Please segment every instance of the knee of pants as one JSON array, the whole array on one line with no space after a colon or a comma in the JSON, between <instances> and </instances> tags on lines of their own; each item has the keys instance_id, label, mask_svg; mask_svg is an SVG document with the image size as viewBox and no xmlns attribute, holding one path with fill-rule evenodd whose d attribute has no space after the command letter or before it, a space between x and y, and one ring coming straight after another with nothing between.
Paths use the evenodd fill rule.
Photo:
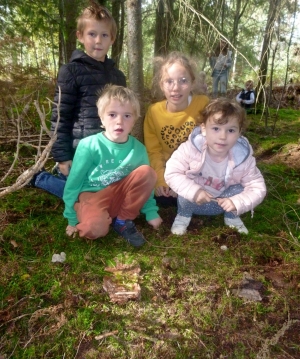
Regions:
<instances>
[{"instance_id":1,"label":"knee of pants","mask_svg":"<svg viewBox=\"0 0 300 359\"><path fill-rule=\"evenodd\" d=\"M84 236L89 239L94 240L98 238L104 237L108 234L109 230L109 227L104 229L103 228L100 230L93 232L90 233L90 236Z\"/></svg>"},{"instance_id":2,"label":"knee of pants","mask_svg":"<svg viewBox=\"0 0 300 359\"><path fill-rule=\"evenodd\" d=\"M101 224L97 223L80 223L75 227L78 229L79 235L80 237L84 237L93 240L103 237L107 235L109 231L109 225L105 226L101 226Z\"/></svg>"},{"instance_id":3,"label":"knee of pants","mask_svg":"<svg viewBox=\"0 0 300 359\"><path fill-rule=\"evenodd\" d=\"M143 177L150 183L154 183L154 186L157 180L157 175L154 169L152 168L148 165L143 165L139 167L135 170L135 171L141 175Z\"/></svg>"},{"instance_id":4,"label":"knee of pants","mask_svg":"<svg viewBox=\"0 0 300 359\"><path fill-rule=\"evenodd\" d=\"M85 218L86 219L78 224L77 224L76 228L78 229L80 238L81 237L85 237L89 239L95 239L106 236L107 235L109 231L109 227L112 222L112 219L106 210L100 215L96 215Z\"/></svg>"},{"instance_id":5,"label":"knee of pants","mask_svg":"<svg viewBox=\"0 0 300 359\"><path fill-rule=\"evenodd\" d=\"M153 168L147 165L143 165L137 168L137 170L139 170L143 171L143 172L147 178L149 177L154 180L156 181L157 179L157 175Z\"/></svg>"}]
</instances>

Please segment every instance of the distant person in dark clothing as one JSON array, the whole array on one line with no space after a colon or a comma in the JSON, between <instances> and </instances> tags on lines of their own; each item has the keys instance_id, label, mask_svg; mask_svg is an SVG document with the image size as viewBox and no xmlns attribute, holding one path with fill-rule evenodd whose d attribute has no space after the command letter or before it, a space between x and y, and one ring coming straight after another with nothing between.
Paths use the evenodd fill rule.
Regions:
<instances>
[{"instance_id":1,"label":"distant person in dark clothing","mask_svg":"<svg viewBox=\"0 0 300 359\"><path fill-rule=\"evenodd\" d=\"M255 102L255 94L253 90L253 82L252 80L248 80L245 84L245 90L244 88L241 92L240 91L236 97L236 101L244 108L247 110L251 110L252 109Z\"/></svg>"}]
</instances>

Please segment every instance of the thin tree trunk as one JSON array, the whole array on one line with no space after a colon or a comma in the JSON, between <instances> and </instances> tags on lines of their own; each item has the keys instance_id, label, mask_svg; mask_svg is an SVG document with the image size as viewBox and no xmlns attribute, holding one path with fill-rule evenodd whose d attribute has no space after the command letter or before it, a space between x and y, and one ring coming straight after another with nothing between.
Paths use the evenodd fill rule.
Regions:
<instances>
[{"instance_id":1,"label":"thin tree trunk","mask_svg":"<svg viewBox=\"0 0 300 359\"><path fill-rule=\"evenodd\" d=\"M62 64L66 63L66 47L64 35L64 11L63 0L59 0L59 20L60 18L59 25L59 60L58 67L60 68Z\"/></svg>"},{"instance_id":2,"label":"thin tree trunk","mask_svg":"<svg viewBox=\"0 0 300 359\"><path fill-rule=\"evenodd\" d=\"M284 85L282 89L280 99L278 102L276 112L276 116L274 122L273 130L272 134L275 130L275 127L278 120L278 111L280 107L286 90L287 80L289 68L290 61L289 60L290 52L290 48L291 46L294 33L296 20L297 12L298 2L299 1L295 0L294 7L294 12L293 23L291 31L290 38L288 43L288 47L286 52L287 56L286 65L286 71L285 76Z\"/></svg>"},{"instance_id":3,"label":"thin tree trunk","mask_svg":"<svg viewBox=\"0 0 300 359\"><path fill-rule=\"evenodd\" d=\"M277 111L278 111L284 95L287 83L288 71L289 71L290 63L290 50L292 43L292 39L293 39L296 21L298 4L298 0L295 0L294 6L294 10L293 14L294 14L292 27L288 44L288 47L286 53L286 71L285 75L284 86L279 103L278 104Z\"/></svg>"},{"instance_id":4,"label":"thin tree trunk","mask_svg":"<svg viewBox=\"0 0 300 359\"><path fill-rule=\"evenodd\" d=\"M154 55L166 55L169 51L169 44L171 28L171 21L173 9L173 0L158 0L158 4L156 8L156 17L155 34Z\"/></svg>"},{"instance_id":5,"label":"thin tree trunk","mask_svg":"<svg viewBox=\"0 0 300 359\"><path fill-rule=\"evenodd\" d=\"M278 14L278 11L280 6L281 0L269 0L269 5L268 18L266 26L261 55L260 67L259 72L259 80L257 88L258 100L261 104L264 100L264 90L267 77L268 68L268 64L270 51L270 44L272 36L274 29L274 23Z\"/></svg>"},{"instance_id":6,"label":"thin tree trunk","mask_svg":"<svg viewBox=\"0 0 300 359\"><path fill-rule=\"evenodd\" d=\"M144 90L143 67L143 54L142 47L143 49L142 36L142 27L141 4L141 0L127 0L127 22L128 36L127 34L128 42L128 55L129 77L129 86L133 91L139 95L141 106L142 112L142 116L137 122L131 134L141 141L143 141L143 119L145 111L144 110L144 103L143 94Z\"/></svg>"},{"instance_id":7,"label":"thin tree trunk","mask_svg":"<svg viewBox=\"0 0 300 359\"><path fill-rule=\"evenodd\" d=\"M233 51L232 57L233 61L232 70L232 79L234 82L235 71L237 58L237 54L235 50L234 49L236 48L237 44L239 29L240 20L244 13L248 4L248 1L246 1L243 6L242 4L242 0L236 0L236 6L234 19L232 35L231 42L233 46L232 52Z\"/></svg>"},{"instance_id":8,"label":"thin tree trunk","mask_svg":"<svg viewBox=\"0 0 300 359\"><path fill-rule=\"evenodd\" d=\"M125 13L124 4L124 0L112 0L112 15L116 22L118 27L118 34L116 39L112 47L112 51L111 56L116 63L116 66L119 67L122 50L124 38L124 23Z\"/></svg>"},{"instance_id":9,"label":"thin tree trunk","mask_svg":"<svg viewBox=\"0 0 300 359\"><path fill-rule=\"evenodd\" d=\"M76 20L77 16L78 0L74 1L75 0L64 0L65 12L65 17L66 45L66 59L67 63L70 60L72 53L76 48Z\"/></svg>"}]
</instances>

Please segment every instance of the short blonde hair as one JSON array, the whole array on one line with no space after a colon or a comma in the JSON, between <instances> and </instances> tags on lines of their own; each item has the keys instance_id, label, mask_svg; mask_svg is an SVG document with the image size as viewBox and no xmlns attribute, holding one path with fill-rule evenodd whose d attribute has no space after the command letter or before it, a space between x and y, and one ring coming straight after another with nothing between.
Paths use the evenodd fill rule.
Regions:
<instances>
[{"instance_id":1,"label":"short blonde hair","mask_svg":"<svg viewBox=\"0 0 300 359\"><path fill-rule=\"evenodd\" d=\"M116 39L117 33L117 26L115 21L108 9L104 7L93 1L89 1L91 5L84 9L80 15L77 19L77 31L81 34L83 34L86 24L87 20L93 19L100 22L106 22L110 27L110 29L111 37L113 41Z\"/></svg>"},{"instance_id":2,"label":"short blonde hair","mask_svg":"<svg viewBox=\"0 0 300 359\"><path fill-rule=\"evenodd\" d=\"M237 119L239 125L239 129L242 133L247 127L246 113L245 109L241 107L239 103L234 100L232 100L225 98L218 98L211 101L204 109L201 114L202 116L198 118L198 123L205 125L210 117L214 116L215 114L222 113L222 117L218 119L217 123L222 125L227 123L233 118Z\"/></svg>"},{"instance_id":3,"label":"short blonde hair","mask_svg":"<svg viewBox=\"0 0 300 359\"><path fill-rule=\"evenodd\" d=\"M252 89L254 85L254 82L252 80L248 80L247 82L246 80L245 86L250 85Z\"/></svg>"},{"instance_id":4,"label":"short blonde hair","mask_svg":"<svg viewBox=\"0 0 300 359\"><path fill-rule=\"evenodd\" d=\"M116 99L122 104L128 103L131 104L136 120L140 117L140 105L138 97L131 89L120 86L110 84L105 86L102 91L98 99L96 104L98 109L99 118L103 117L106 107L108 106L112 99Z\"/></svg>"}]
</instances>

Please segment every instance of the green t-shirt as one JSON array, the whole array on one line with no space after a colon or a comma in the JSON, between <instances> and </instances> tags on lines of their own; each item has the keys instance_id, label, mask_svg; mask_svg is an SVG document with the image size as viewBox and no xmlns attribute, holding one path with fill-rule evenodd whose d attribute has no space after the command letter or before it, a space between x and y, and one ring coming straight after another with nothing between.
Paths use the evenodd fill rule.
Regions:
<instances>
[{"instance_id":1,"label":"green t-shirt","mask_svg":"<svg viewBox=\"0 0 300 359\"><path fill-rule=\"evenodd\" d=\"M65 203L64 217L68 219L69 225L75 226L78 222L74 206L81 192L98 192L113 183L120 180L142 165L149 165L149 161L145 146L133 137L129 136L127 143L116 143L111 141L106 138L103 132L100 133L87 137L81 140L78 145L64 191L63 199ZM146 220L149 221L158 217L157 208L153 193L140 211L146 215Z\"/></svg>"}]
</instances>

